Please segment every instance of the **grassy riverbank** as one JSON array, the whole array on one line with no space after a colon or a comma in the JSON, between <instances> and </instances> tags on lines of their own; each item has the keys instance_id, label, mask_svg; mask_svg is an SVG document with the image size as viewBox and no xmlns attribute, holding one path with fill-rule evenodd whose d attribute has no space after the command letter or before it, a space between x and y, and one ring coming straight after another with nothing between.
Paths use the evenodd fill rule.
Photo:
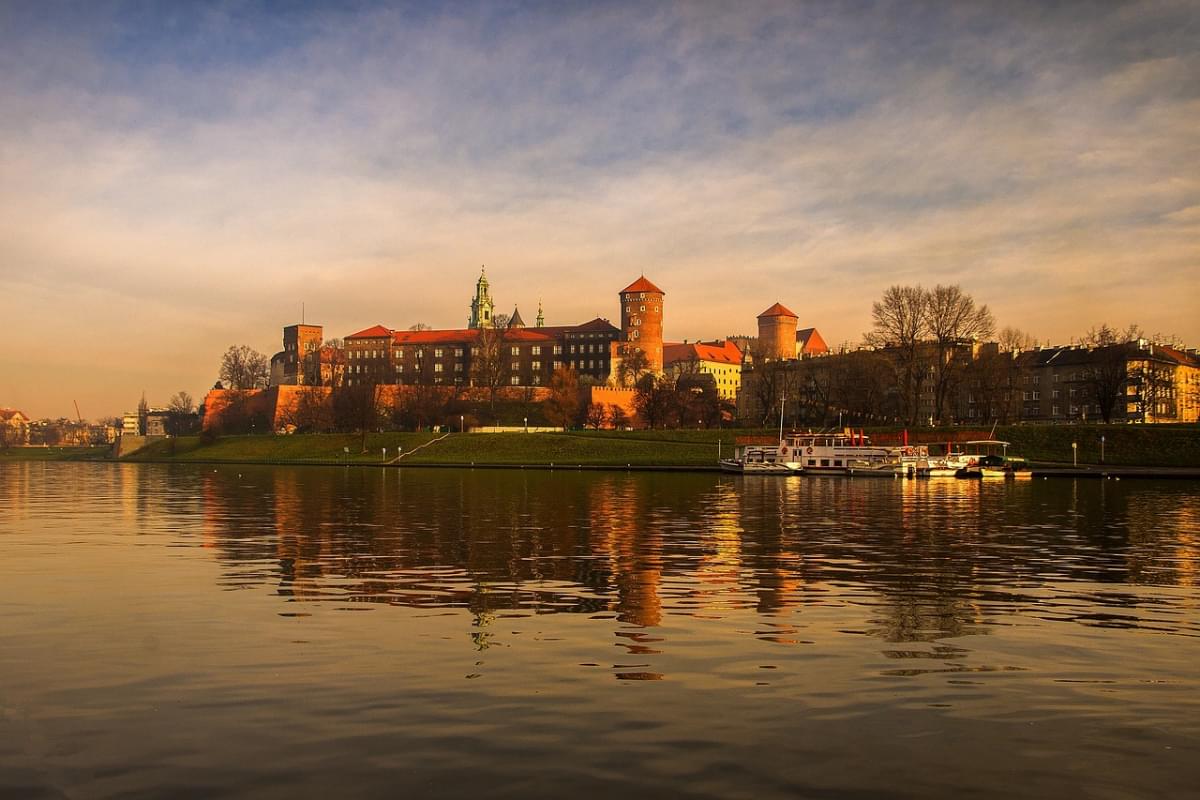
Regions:
<instances>
[{"instance_id":1,"label":"grassy riverbank","mask_svg":"<svg viewBox=\"0 0 1200 800\"><path fill-rule=\"evenodd\" d=\"M550 464L608 466L638 465L691 466L716 464L718 432L681 431L646 436L644 432L622 434L560 433L450 434L441 439L438 434L388 433L368 435L365 453L360 436L332 434L225 437L204 445L198 437L186 437L154 443L124 460L216 461L301 463L316 462L379 463L393 460L403 447L401 464ZM725 432L724 453L732 445L733 434Z\"/></svg>"},{"instance_id":2,"label":"grassy riverbank","mask_svg":"<svg viewBox=\"0 0 1200 800\"><path fill-rule=\"evenodd\" d=\"M450 434L440 440L438 434L389 432L367 435L365 452L362 437L355 434L319 434L284 436L229 436L206 442L195 436L158 441L123 460L135 461L213 461L283 463L380 463L393 460L399 452L407 453L401 464L493 464L625 466L695 466L716 464L718 450L728 456L737 436L749 434L773 435L772 431L723 430L574 431L567 433ZM1104 464L1119 466L1200 467L1200 426L1095 426L1009 426L996 429L995 437L1012 442L1011 452L1040 464L1071 464L1073 442L1078 443L1079 465L1101 463L1100 436L1104 437ZM11 448L0 450L0 462L20 460L94 460L108 457L107 448ZM937 440L940 434L925 428L918 432L923 440Z\"/></svg>"},{"instance_id":3,"label":"grassy riverbank","mask_svg":"<svg viewBox=\"0 0 1200 800\"><path fill-rule=\"evenodd\" d=\"M16 447L0 448L0 463L15 461L80 461L103 460L110 458L110 447L106 446L96 447Z\"/></svg>"}]
</instances>

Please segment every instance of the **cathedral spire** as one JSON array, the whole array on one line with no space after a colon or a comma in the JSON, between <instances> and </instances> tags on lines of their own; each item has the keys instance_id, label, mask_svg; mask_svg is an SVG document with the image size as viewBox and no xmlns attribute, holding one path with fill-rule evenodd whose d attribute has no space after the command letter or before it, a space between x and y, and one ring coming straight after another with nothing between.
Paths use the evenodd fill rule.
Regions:
<instances>
[{"instance_id":1,"label":"cathedral spire","mask_svg":"<svg viewBox=\"0 0 1200 800\"><path fill-rule=\"evenodd\" d=\"M493 324L494 304L489 292L489 284L487 279L485 266L481 266L481 273L476 285L475 295L470 304L469 328L476 329L489 327Z\"/></svg>"}]
</instances>

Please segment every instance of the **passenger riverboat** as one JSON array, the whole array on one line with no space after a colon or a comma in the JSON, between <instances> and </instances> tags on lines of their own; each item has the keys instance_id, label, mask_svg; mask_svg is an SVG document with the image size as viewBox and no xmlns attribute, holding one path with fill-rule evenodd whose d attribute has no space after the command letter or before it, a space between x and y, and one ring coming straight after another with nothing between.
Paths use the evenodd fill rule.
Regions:
<instances>
[{"instance_id":1,"label":"passenger riverboat","mask_svg":"<svg viewBox=\"0 0 1200 800\"><path fill-rule=\"evenodd\" d=\"M778 450L780 458L794 471L806 474L865 475L893 477L898 474L900 463L893 449L871 445L867 436L863 432L821 433L793 433L782 436Z\"/></svg>"}]
</instances>

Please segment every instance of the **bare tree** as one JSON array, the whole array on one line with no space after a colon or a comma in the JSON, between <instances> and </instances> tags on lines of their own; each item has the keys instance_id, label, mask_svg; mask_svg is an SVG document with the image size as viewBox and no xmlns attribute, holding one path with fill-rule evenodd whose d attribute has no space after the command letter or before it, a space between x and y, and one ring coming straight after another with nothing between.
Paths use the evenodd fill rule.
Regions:
<instances>
[{"instance_id":1,"label":"bare tree","mask_svg":"<svg viewBox=\"0 0 1200 800\"><path fill-rule=\"evenodd\" d=\"M503 331L495 328L483 328L479 333L472 348L471 367L471 380L473 385L488 389L489 409L494 409L495 397L505 378L505 362L503 354Z\"/></svg>"},{"instance_id":2,"label":"bare tree","mask_svg":"<svg viewBox=\"0 0 1200 800\"><path fill-rule=\"evenodd\" d=\"M231 389L237 391L264 388L267 384L269 376L269 367L267 357L246 345L236 345L230 347L222 357L220 366L219 377Z\"/></svg>"},{"instance_id":3,"label":"bare tree","mask_svg":"<svg viewBox=\"0 0 1200 800\"><path fill-rule=\"evenodd\" d=\"M630 421L628 414L623 407L617 404L609 404L609 420L614 428L619 430L628 426Z\"/></svg>"},{"instance_id":4,"label":"bare tree","mask_svg":"<svg viewBox=\"0 0 1200 800\"><path fill-rule=\"evenodd\" d=\"M510 319L510 315L503 313L493 315L492 322L492 327L499 330L503 330L509 328Z\"/></svg>"},{"instance_id":5,"label":"bare tree","mask_svg":"<svg viewBox=\"0 0 1200 800\"><path fill-rule=\"evenodd\" d=\"M544 402L544 410L546 418L552 423L565 429L575 418L579 408L579 384L578 375L574 368L567 367L555 370L551 377L549 389L551 394Z\"/></svg>"},{"instance_id":6,"label":"bare tree","mask_svg":"<svg viewBox=\"0 0 1200 800\"><path fill-rule=\"evenodd\" d=\"M334 390L332 398L332 410L335 425L341 430L358 432L361 436L361 452L366 453L366 441L368 432L379 427L383 418L383 409L380 407L378 385L369 379L364 379L351 385L339 387Z\"/></svg>"},{"instance_id":7,"label":"bare tree","mask_svg":"<svg viewBox=\"0 0 1200 800\"><path fill-rule=\"evenodd\" d=\"M618 351L618 361L616 369L618 384L623 387L636 386L641 380L644 375L648 373L650 366L647 354L637 345L627 343L619 346Z\"/></svg>"},{"instance_id":8,"label":"bare tree","mask_svg":"<svg viewBox=\"0 0 1200 800\"><path fill-rule=\"evenodd\" d=\"M925 326L936 347L936 357L933 363L934 407L937 420L943 423L953 421L952 415L946 407L949 396L956 387L957 381L971 362L973 356L971 348L974 342L990 337L994 331L995 321L987 305L977 305L972 297L956 285L946 286L938 285L928 292L924 306Z\"/></svg>"},{"instance_id":9,"label":"bare tree","mask_svg":"<svg viewBox=\"0 0 1200 800\"><path fill-rule=\"evenodd\" d=\"M299 387L294 404L280 410L281 423L290 426L297 432L323 432L331 429L334 423L331 403L325 390L321 387L310 385Z\"/></svg>"},{"instance_id":10,"label":"bare tree","mask_svg":"<svg viewBox=\"0 0 1200 800\"><path fill-rule=\"evenodd\" d=\"M179 435L189 432L193 427L191 423L195 418L195 407L192 396L187 392L181 390L172 397L167 408L169 414L168 421L171 435Z\"/></svg>"},{"instance_id":11,"label":"bare tree","mask_svg":"<svg viewBox=\"0 0 1200 800\"><path fill-rule=\"evenodd\" d=\"M587 425L595 430L599 430L609 418L608 412L603 404L592 402L587 406L585 419Z\"/></svg>"},{"instance_id":12,"label":"bare tree","mask_svg":"<svg viewBox=\"0 0 1200 800\"><path fill-rule=\"evenodd\" d=\"M422 322L417 322L410 326L407 330L415 332L433 330L432 326L426 323Z\"/></svg>"},{"instance_id":13,"label":"bare tree","mask_svg":"<svg viewBox=\"0 0 1200 800\"><path fill-rule=\"evenodd\" d=\"M648 373L642 377L637 386L634 403L640 415L649 428L666 427L676 404L674 385L666 376L659 378Z\"/></svg>"},{"instance_id":14,"label":"bare tree","mask_svg":"<svg viewBox=\"0 0 1200 800\"><path fill-rule=\"evenodd\" d=\"M1030 334L1015 327L1007 326L1000 331L998 339L999 348L1001 352L1010 353L1019 352L1033 349L1037 344L1036 339Z\"/></svg>"},{"instance_id":15,"label":"bare tree","mask_svg":"<svg viewBox=\"0 0 1200 800\"><path fill-rule=\"evenodd\" d=\"M1085 402L1089 401L1098 407L1102 419L1106 424L1112 421L1118 402L1130 381L1129 366L1130 343L1142 337L1142 329L1134 323L1121 330L1110 327L1106 322L1097 327L1093 327L1081 340L1092 352L1082 380Z\"/></svg>"},{"instance_id":16,"label":"bare tree","mask_svg":"<svg viewBox=\"0 0 1200 800\"><path fill-rule=\"evenodd\" d=\"M915 424L919 411L920 378L922 371L920 344L929 333L926 314L927 292L920 286L903 286L895 285L886 290L882 298L874 303L872 309L873 329L865 337L869 345L888 350L895 354L897 378L900 394L902 416L908 424Z\"/></svg>"}]
</instances>

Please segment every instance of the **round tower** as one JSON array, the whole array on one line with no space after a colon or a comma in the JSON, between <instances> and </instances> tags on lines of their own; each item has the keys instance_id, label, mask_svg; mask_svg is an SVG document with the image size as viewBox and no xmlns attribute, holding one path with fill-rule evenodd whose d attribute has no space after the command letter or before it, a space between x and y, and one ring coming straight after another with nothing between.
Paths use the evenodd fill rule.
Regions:
<instances>
[{"instance_id":1,"label":"round tower","mask_svg":"<svg viewBox=\"0 0 1200 800\"><path fill-rule=\"evenodd\" d=\"M791 359L796 358L796 338L798 318L794 313L777 302L758 316L758 350L761 357L772 360Z\"/></svg>"},{"instance_id":2,"label":"round tower","mask_svg":"<svg viewBox=\"0 0 1200 800\"><path fill-rule=\"evenodd\" d=\"M649 370L656 375L663 371L663 326L664 292L643 276L619 292L621 303L621 322L622 340L637 346L646 354Z\"/></svg>"}]
</instances>

